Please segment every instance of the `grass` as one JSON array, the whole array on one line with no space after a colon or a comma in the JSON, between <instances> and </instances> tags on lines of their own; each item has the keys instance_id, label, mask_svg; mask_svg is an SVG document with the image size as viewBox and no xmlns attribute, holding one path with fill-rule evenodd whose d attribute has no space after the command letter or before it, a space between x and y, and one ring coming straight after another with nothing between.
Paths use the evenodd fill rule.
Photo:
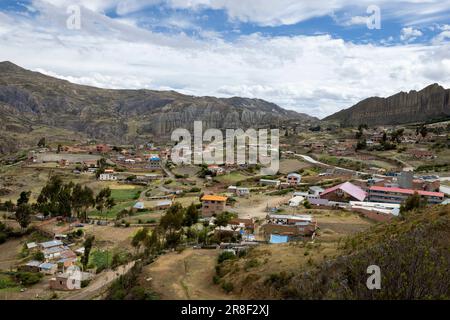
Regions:
<instances>
[{"instance_id":1,"label":"grass","mask_svg":"<svg viewBox=\"0 0 450 320\"><path fill-rule=\"evenodd\" d=\"M111 192L111 196L118 202L133 200L138 199L140 194L142 190L140 189L112 189Z\"/></svg>"},{"instance_id":2,"label":"grass","mask_svg":"<svg viewBox=\"0 0 450 320\"><path fill-rule=\"evenodd\" d=\"M111 266L113 255L113 253L107 250L98 250L98 249L92 251L89 257L89 261L88 266L90 268L96 268L98 272L99 271L103 270L108 267Z\"/></svg>"},{"instance_id":3,"label":"grass","mask_svg":"<svg viewBox=\"0 0 450 320\"><path fill-rule=\"evenodd\" d=\"M117 215L121 210L130 208L131 207L135 204L135 201L129 201L127 202L122 202L117 204L110 210L104 210L102 215L101 213L100 215L100 211L96 210L92 211L88 214L90 217L107 218L111 219L112 218L116 218Z\"/></svg>"},{"instance_id":4,"label":"grass","mask_svg":"<svg viewBox=\"0 0 450 320\"><path fill-rule=\"evenodd\" d=\"M242 174L238 172L232 172L232 173L215 177L216 180L223 183L235 183L248 179L249 177Z\"/></svg>"}]
</instances>

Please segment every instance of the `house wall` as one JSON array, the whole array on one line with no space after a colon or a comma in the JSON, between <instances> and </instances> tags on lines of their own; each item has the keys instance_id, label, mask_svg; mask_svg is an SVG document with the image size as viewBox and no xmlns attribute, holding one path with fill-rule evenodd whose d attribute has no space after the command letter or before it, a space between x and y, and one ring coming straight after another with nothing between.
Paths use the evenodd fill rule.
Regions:
<instances>
[{"instance_id":1,"label":"house wall","mask_svg":"<svg viewBox=\"0 0 450 320\"><path fill-rule=\"evenodd\" d=\"M208 201L204 200L203 202L202 200L202 215L205 217L210 217L214 214L218 214L224 211L225 211L225 201Z\"/></svg>"}]
</instances>

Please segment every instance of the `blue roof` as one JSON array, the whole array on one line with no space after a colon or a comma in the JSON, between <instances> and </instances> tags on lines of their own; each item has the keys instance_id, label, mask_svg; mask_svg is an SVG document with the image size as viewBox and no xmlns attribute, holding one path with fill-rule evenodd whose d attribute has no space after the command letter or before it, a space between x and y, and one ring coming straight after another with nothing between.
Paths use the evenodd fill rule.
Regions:
<instances>
[{"instance_id":1,"label":"blue roof","mask_svg":"<svg viewBox=\"0 0 450 320\"><path fill-rule=\"evenodd\" d=\"M273 234L271 234L270 237L269 243L276 244L280 243L284 243L288 242L288 236L279 235Z\"/></svg>"},{"instance_id":2,"label":"blue roof","mask_svg":"<svg viewBox=\"0 0 450 320\"><path fill-rule=\"evenodd\" d=\"M158 161L161 159L157 156L151 156L150 159L152 161Z\"/></svg>"},{"instance_id":3,"label":"blue roof","mask_svg":"<svg viewBox=\"0 0 450 320\"><path fill-rule=\"evenodd\" d=\"M56 265L52 263L42 263L39 267L42 269L50 269L54 267Z\"/></svg>"}]
</instances>

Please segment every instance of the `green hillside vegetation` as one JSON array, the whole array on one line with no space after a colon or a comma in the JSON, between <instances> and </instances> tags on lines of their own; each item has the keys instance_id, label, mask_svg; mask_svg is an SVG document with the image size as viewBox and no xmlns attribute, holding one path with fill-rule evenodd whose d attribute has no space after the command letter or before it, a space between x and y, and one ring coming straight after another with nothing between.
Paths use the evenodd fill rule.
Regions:
<instances>
[{"instance_id":1,"label":"green hillside vegetation","mask_svg":"<svg viewBox=\"0 0 450 320\"><path fill-rule=\"evenodd\" d=\"M264 261L261 255L254 256L252 251L242 258L228 260L218 265L218 274L224 282L232 282L244 295L251 290L241 285L244 281L252 288L251 298L302 299L367 299L371 300L386 299L450 299L450 205L419 209L404 213L402 218L398 218L389 223L378 223L366 231L343 239L334 254L323 255L322 243L291 245L293 250L299 246L303 248L305 257L310 257L306 263L297 264L297 268L284 268L262 278L258 275L264 274L264 267L251 280L245 281L250 275L242 276L242 271L248 272L248 268L243 270L232 270L230 266L236 266L237 261L243 260L238 266L252 265L249 260ZM381 289L368 290L366 283L369 276L366 269L371 265L378 265L381 271ZM278 264L283 264L284 257L280 256ZM269 254L266 259L279 259ZM274 245L268 248L278 248Z\"/></svg>"}]
</instances>

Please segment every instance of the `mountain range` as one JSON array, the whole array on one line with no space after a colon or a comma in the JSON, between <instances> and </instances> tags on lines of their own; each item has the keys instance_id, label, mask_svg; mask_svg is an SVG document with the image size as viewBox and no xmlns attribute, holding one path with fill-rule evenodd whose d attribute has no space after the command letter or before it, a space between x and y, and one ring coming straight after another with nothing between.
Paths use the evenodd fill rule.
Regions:
<instances>
[{"instance_id":1,"label":"mountain range","mask_svg":"<svg viewBox=\"0 0 450 320\"><path fill-rule=\"evenodd\" d=\"M168 140L172 131L177 128L186 128L192 130L194 121L202 120L204 129L211 128L225 129L230 128L273 128L301 124L305 127L319 124L319 119L302 113L284 109L273 103L258 99L235 97L230 98L200 97L186 95L173 91L103 89L89 86L75 84L36 72L29 71L10 62L0 62L0 149L0 153L15 151L24 146L35 145L40 138L45 137L55 141L90 139L117 144L131 144L145 142L151 140ZM360 124L375 125L393 125L443 119L450 117L450 91L437 84L433 84L419 91L401 92L387 98L371 97L323 119L324 124L332 122L347 126L355 126Z\"/></svg>"},{"instance_id":2,"label":"mountain range","mask_svg":"<svg viewBox=\"0 0 450 320\"><path fill-rule=\"evenodd\" d=\"M233 128L245 128L277 127L288 121L294 120L305 123L317 123L318 119L307 115L284 109L275 104L263 100L235 97L230 98L198 97L186 95L173 91L133 90L121 90L103 89L76 84L24 69L10 62L0 62L0 133L4 140L0 145L0 151L11 151L13 147L21 143L26 145L27 139L36 140L43 134L49 134L55 139L55 134L61 134L61 139L78 135L111 143L133 143L169 137L172 131L177 128L191 129L195 120L203 120L203 129L216 128L220 129Z\"/></svg>"}]
</instances>

